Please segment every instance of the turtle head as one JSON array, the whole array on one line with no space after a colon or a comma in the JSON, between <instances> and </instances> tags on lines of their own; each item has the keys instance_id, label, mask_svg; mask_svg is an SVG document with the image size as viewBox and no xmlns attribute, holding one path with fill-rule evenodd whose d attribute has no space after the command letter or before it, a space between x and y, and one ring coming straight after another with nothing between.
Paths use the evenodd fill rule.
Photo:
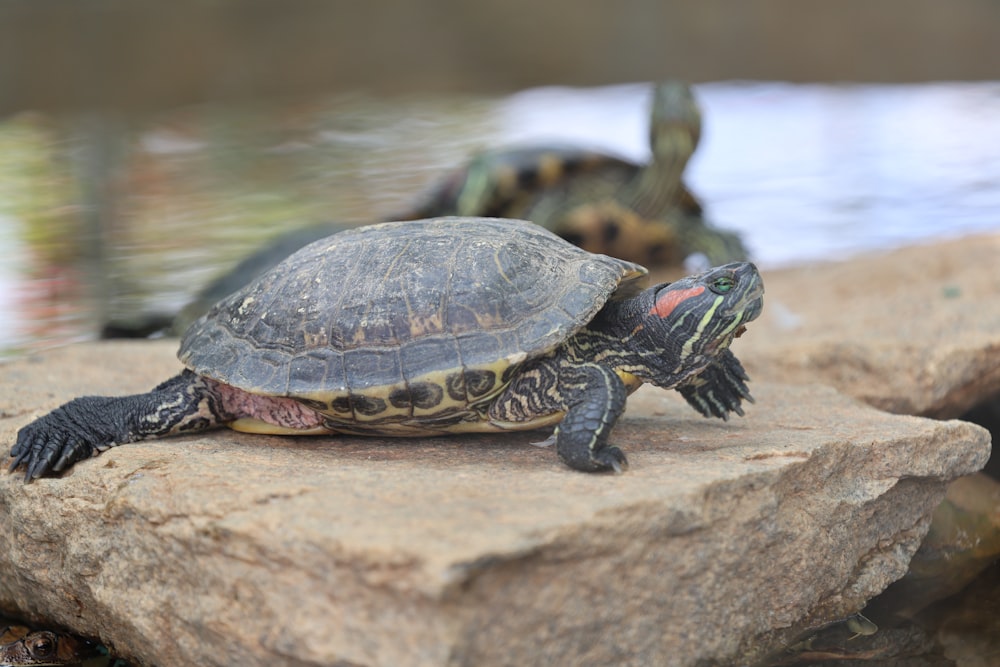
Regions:
<instances>
[{"instance_id":1,"label":"turtle head","mask_svg":"<svg viewBox=\"0 0 1000 667\"><path fill-rule=\"evenodd\" d=\"M77 664L86 659L92 658L101 654L97 645L92 642L65 634L44 630L32 631L23 626L8 626L0 639L4 643L0 648L0 663L7 665L44 665L53 666Z\"/></svg>"},{"instance_id":2,"label":"turtle head","mask_svg":"<svg viewBox=\"0 0 1000 667\"><path fill-rule=\"evenodd\" d=\"M654 86L650 126L650 142L654 158L658 157L673 160L680 156L686 160L695 149L700 138L701 124L701 113L690 87L685 83L678 81L666 81Z\"/></svg>"},{"instance_id":3,"label":"turtle head","mask_svg":"<svg viewBox=\"0 0 1000 667\"><path fill-rule=\"evenodd\" d=\"M642 349L654 351L653 355L646 355L650 377L644 379L660 386L671 387L691 375L699 372L744 332L746 324L759 316L763 306L764 286L757 268L750 262L739 262L723 265L677 281L652 287L646 293L642 326L638 331L642 338Z\"/></svg>"}]
</instances>

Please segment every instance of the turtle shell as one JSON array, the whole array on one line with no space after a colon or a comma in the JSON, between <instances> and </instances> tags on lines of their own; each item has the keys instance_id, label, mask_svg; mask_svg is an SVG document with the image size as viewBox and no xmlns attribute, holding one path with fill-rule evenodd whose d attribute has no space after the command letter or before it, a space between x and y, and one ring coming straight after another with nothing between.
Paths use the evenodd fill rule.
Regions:
<instances>
[{"instance_id":1,"label":"turtle shell","mask_svg":"<svg viewBox=\"0 0 1000 667\"><path fill-rule=\"evenodd\" d=\"M521 363L548 353L589 322L613 294L638 292L646 269L630 262L588 253L530 222L480 218L446 218L374 225L340 233L310 244L240 291L218 303L185 333L178 356L194 372L254 394L297 398L337 421L397 421L434 418L487 403L505 386Z\"/></svg>"},{"instance_id":2,"label":"turtle shell","mask_svg":"<svg viewBox=\"0 0 1000 667\"><path fill-rule=\"evenodd\" d=\"M530 218L542 225L551 211L545 211L543 205L562 206L573 196L584 201L596 201L613 197L646 167L617 155L568 145L527 146L485 151L477 155L466 165L447 176L412 213L412 217L468 215ZM683 183L678 183L679 189L675 203L685 215L699 216L703 213L701 204Z\"/></svg>"}]
</instances>

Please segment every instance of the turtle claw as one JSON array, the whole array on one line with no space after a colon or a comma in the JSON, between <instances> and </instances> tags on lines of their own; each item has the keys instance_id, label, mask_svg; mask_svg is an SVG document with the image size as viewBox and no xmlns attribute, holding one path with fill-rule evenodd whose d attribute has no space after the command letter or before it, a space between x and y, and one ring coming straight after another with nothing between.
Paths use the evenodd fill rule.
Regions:
<instances>
[{"instance_id":1,"label":"turtle claw","mask_svg":"<svg viewBox=\"0 0 1000 667\"><path fill-rule=\"evenodd\" d=\"M76 462L92 455L98 450L80 439L74 439L61 442L50 440L36 450L33 450L31 458L27 461L26 482L47 474L61 472L70 467Z\"/></svg>"},{"instance_id":2,"label":"turtle claw","mask_svg":"<svg viewBox=\"0 0 1000 667\"><path fill-rule=\"evenodd\" d=\"M49 468L52 472L60 472L71 466L78 461L96 454L100 449L93 447L84 440L77 437L73 437L62 444L58 451L59 456Z\"/></svg>"},{"instance_id":3,"label":"turtle claw","mask_svg":"<svg viewBox=\"0 0 1000 667\"><path fill-rule=\"evenodd\" d=\"M26 466L25 481L29 482L46 474L51 468L51 456L45 456L47 457L34 459L30 464Z\"/></svg>"},{"instance_id":4,"label":"turtle claw","mask_svg":"<svg viewBox=\"0 0 1000 667\"><path fill-rule=\"evenodd\" d=\"M21 455L17 456L12 456L12 460L8 468L8 474L12 473L23 464L28 455L22 453Z\"/></svg>"},{"instance_id":5,"label":"turtle claw","mask_svg":"<svg viewBox=\"0 0 1000 667\"><path fill-rule=\"evenodd\" d=\"M535 441L528 443L534 446L542 448L546 448L556 444L557 438L556 433L554 430L553 433L545 439L540 441Z\"/></svg>"},{"instance_id":6,"label":"turtle claw","mask_svg":"<svg viewBox=\"0 0 1000 667\"><path fill-rule=\"evenodd\" d=\"M45 433L34 434L30 424L19 432L17 442L11 452L13 459L8 471L13 472L23 464L25 470L24 482L28 482L42 476L52 468L52 463L60 449L60 445L47 437Z\"/></svg>"},{"instance_id":7,"label":"turtle claw","mask_svg":"<svg viewBox=\"0 0 1000 667\"><path fill-rule=\"evenodd\" d=\"M618 447L612 446L608 446L596 452L595 461L602 469L613 471L616 474L621 474L627 471L629 466L626 456Z\"/></svg>"}]
</instances>

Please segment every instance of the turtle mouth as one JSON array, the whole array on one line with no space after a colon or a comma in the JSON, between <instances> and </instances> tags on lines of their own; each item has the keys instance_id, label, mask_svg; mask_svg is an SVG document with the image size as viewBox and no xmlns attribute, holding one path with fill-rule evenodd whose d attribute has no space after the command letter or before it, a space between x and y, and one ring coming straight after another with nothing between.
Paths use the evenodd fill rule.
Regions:
<instances>
[{"instance_id":1,"label":"turtle mouth","mask_svg":"<svg viewBox=\"0 0 1000 667\"><path fill-rule=\"evenodd\" d=\"M729 311L732 316L741 318L743 323L749 322L754 320L761 314L763 307L764 286L759 282L751 288ZM746 328L742 324L741 328Z\"/></svg>"}]
</instances>

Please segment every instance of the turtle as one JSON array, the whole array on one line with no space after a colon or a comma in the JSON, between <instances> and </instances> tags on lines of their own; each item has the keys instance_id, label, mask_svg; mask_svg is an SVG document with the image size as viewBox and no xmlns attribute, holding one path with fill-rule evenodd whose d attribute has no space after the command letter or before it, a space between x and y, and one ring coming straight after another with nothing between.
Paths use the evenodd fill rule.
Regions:
<instances>
[{"instance_id":1,"label":"turtle","mask_svg":"<svg viewBox=\"0 0 1000 667\"><path fill-rule=\"evenodd\" d=\"M556 427L551 438L560 459L580 471L625 471L627 456L608 439L630 393L645 382L677 390L701 414L725 418L751 399L744 369L728 347L763 307L763 281L752 262L731 263L675 282L645 287L646 268L634 263L584 251L530 221L453 217L377 224L336 234L305 247L245 288L220 301L192 325L181 339L178 356L186 368L147 393L125 397L78 397L20 429L11 453L10 471L24 465L26 480L66 469L77 461L118 444L226 425L237 431L283 435L322 434L421 436Z\"/></svg>"},{"instance_id":2,"label":"turtle","mask_svg":"<svg viewBox=\"0 0 1000 667\"><path fill-rule=\"evenodd\" d=\"M75 665L87 659L101 655L101 651L96 643L64 633L47 630L34 630L22 625L8 625L0 629L0 666L8 667L53 666Z\"/></svg>"},{"instance_id":3,"label":"turtle","mask_svg":"<svg viewBox=\"0 0 1000 667\"><path fill-rule=\"evenodd\" d=\"M679 266L689 255L700 254L711 264L747 259L747 252L737 234L709 227L704 218L702 205L682 181L683 172L698 143L701 131L701 112L689 85L671 80L654 86L650 125L651 160L644 166L608 153L570 145L521 146L487 150L473 157L471 161L442 180L413 211L398 217L416 219L447 215L522 218L534 221L584 249L651 266Z\"/></svg>"}]
</instances>

